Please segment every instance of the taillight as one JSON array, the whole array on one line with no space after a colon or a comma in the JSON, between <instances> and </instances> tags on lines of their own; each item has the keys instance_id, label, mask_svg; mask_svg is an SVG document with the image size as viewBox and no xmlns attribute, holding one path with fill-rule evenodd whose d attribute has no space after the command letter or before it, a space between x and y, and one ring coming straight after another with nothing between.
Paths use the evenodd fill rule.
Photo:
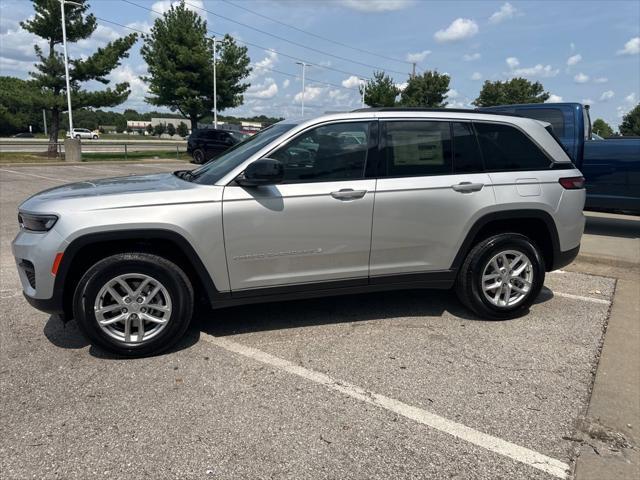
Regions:
<instances>
[{"instance_id":1,"label":"taillight","mask_svg":"<svg viewBox=\"0 0 640 480\"><path fill-rule=\"evenodd\" d=\"M581 177L570 177L560 178L559 183L566 189L583 189L585 186L585 181L584 177L580 176Z\"/></svg>"}]
</instances>

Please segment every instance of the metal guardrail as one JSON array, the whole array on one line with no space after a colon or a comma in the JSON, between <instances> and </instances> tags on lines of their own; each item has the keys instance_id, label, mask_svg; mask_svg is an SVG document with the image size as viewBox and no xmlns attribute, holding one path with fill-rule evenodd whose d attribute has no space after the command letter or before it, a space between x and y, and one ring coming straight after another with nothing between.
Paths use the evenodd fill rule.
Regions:
<instances>
[{"instance_id":1,"label":"metal guardrail","mask_svg":"<svg viewBox=\"0 0 640 480\"><path fill-rule=\"evenodd\" d=\"M88 140L81 143L81 147L82 153L105 153L122 154L126 161L132 152L155 152L160 151L175 152L176 159L178 160L181 153L186 153L186 142L169 142L141 141L133 143L112 141L100 141ZM30 153L41 154L48 153L51 146L55 147L55 156L61 157L64 153L64 142L51 143L44 141L8 141L0 140L0 153Z\"/></svg>"}]
</instances>

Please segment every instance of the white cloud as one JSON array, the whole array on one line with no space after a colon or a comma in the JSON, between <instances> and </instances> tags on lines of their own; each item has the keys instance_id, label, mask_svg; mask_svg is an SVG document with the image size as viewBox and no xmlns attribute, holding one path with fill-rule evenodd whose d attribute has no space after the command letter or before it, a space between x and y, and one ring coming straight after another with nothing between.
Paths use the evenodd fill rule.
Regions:
<instances>
[{"instance_id":1,"label":"white cloud","mask_svg":"<svg viewBox=\"0 0 640 480\"><path fill-rule=\"evenodd\" d=\"M462 58L465 61L475 61L480 59L481 58L481 54L477 52L476 53L470 54L464 54Z\"/></svg>"},{"instance_id":2,"label":"white cloud","mask_svg":"<svg viewBox=\"0 0 640 480\"><path fill-rule=\"evenodd\" d=\"M599 84L607 83L608 82L608 78L606 77L598 77L593 79L593 82Z\"/></svg>"},{"instance_id":3,"label":"white cloud","mask_svg":"<svg viewBox=\"0 0 640 480\"><path fill-rule=\"evenodd\" d=\"M423 50L425 51L414 53L408 53L406 56L406 60L413 63L414 62L419 63L423 61L426 57L432 53L430 50Z\"/></svg>"},{"instance_id":4,"label":"white cloud","mask_svg":"<svg viewBox=\"0 0 640 480\"><path fill-rule=\"evenodd\" d=\"M587 99L582 99L581 103L584 105L592 105L596 103L595 101L589 98L585 98Z\"/></svg>"},{"instance_id":5,"label":"white cloud","mask_svg":"<svg viewBox=\"0 0 640 480\"><path fill-rule=\"evenodd\" d=\"M505 60L511 71L504 75L514 77L518 76L523 77L536 77L545 78L554 77L559 73L559 69L555 69L550 65L537 64L532 67L516 68L520 66L520 61L515 57L509 57Z\"/></svg>"},{"instance_id":6,"label":"white cloud","mask_svg":"<svg viewBox=\"0 0 640 480\"><path fill-rule=\"evenodd\" d=\"M625 97L625 101L633 105L636 103L636 95L634 91L627 96Z\"/></svg>"},{"instance_id":7,"label":"white cloud","mask_svg":"<svg viewBox=\"0 0 640 480\"><path fill-rule=\"evenodd\" d=\"M612 90L608 90L604 92L603 92L601 96L600 97L600 101L606 101L611 99L615 96L615 92Z\"/></svg>"},{"instance_id":8,"label":"white cloud","mask_svg":"<svg viewBox=\"0 0 640 480\"><path fill-rule=\"evenodd\" d=\"M304 95L305 102L313 101L319 98L325 89L322 87L310 86L306 86L305 90ZM294 97L294 102L300 103L302 99L302 92L298 92Z\"/></svg>"},{"instance_id":9,"label":"white cloud","mask_svg":"<svg viewBox=\"0 0 640 480\"><path fill-rule=\"evenodd\" d=\"M260 84L255 84L250 87L246 92L246 96L250 98L263 99L270 99L276 96L278 92L278 87L276 83L273 78L265 78L264 82Z\"/></svg>"},{"instance_id":10,"label":"white cloud","mask_svg":"<svg viewBox=\"0 0 640 480\"><path fill-rule=\"evenodd\" d=\"M136 30L138 30L148 34L151 33L151 29L152 25L149 23L145 21L135 21L130 23L126 24L126 26Z\"/></svg>"},{"instance_id":11,"label":"white cloud","mask_svg":"<svg viewBox=\"0 0 640 480\"><path fill-rule=\"evenodd\" d=\"M454 99L458 98L459 94L455 89L452 89L448 90L445 96L449 99Z\"/></svg>"},{"instance_id":12,"label":"white cloud","mask_svg":"<svg viewBox=\"0 0 640 480\"><path fill-rule=\"evenodd\" d=\"M440 43L458 41L473 37L478 33L479 29L477 24L474 20L462 18L456 18L446 29L437 31L434 35L435 40Z\"/></svg>"},{"instance_id":13,"label":"white cloud","mask_svg":"<svg viewBox=\"0 0 640 480\"><path fill-rule=\"evenodd\" d=\"M289 79L285 79L282 84L282 88L284 89L288 88L290 84L290 80Z\"/></svg>"},{"instance_id":14,"label":"white cloud","mask_svg":"<svg viewBox=\"0 0 640 480\"><path fill-rule=\"evenodd\" d=\"M341 82L342 86L346 88L356 88L363 84L365 82L358 77L352 75L346 79Z\"/></svg>"},{"instance_id":15,"label":"white cloud","mask_svg":"<svg viewBox=\"0 0 640 480\"><path fill-rule=\"evenodd\" d=\"M471 75L471 79L474 80L481 80L482 78L482 74L479 72L475 72Z\"/></svg>"},{"instance_id":16,"label":"white cloud","mask_svg":"<svg viewBox=\"0 0 640 480\"><path fill-rule=\"evenodd\" d=\"M505 60L509 68L513 69L517 67L520 63L517 57L509 57Z\"/></svg>"},{"instance_id":17,"label":"white cloud","mask_svg":"<svg viewBox=\"0 0 640 480\"><path fill-rule=\"evenodd\" d=\"M590 77L587 75L581 72L574 76L574 82L577 83L581 84L586 83L589 81Z\"/></svg>"},{"instance_id":18,"label":"white cloud","mask_svg":"<svg viewBox=\"0 0 640 480\"><path fill-rule=\"evenodd\" d=\"M575 43L573 42L571 42L570 45L571 52L574 52L576 47L575 48Z\"/></svg>"},{"instance_id":19,"label":"white cloud","mask_svg":"<svg viewBox=\"0 0 640 480\"><path fill-rule=\"evenodd\" d=\"M558 95L552 94L551 94L547 100L546 99L545 103L556 103L563 102L563 97Z\"/></svg>"},{"instance_id":20,"label":"white cloud","mask_svg":"<svg viewBox=\"0 0 640 480\"><path fill-rule=\"evenodd\" d=\"M146 65L143 71L139 73L135 72L129 65L121 65L112 71L108 78L115 83L129 82L131 92L125 104L126 108L145 108L146 104L144 100L148 92L147 84L139 77L147 74Z\"/></svg>"},{"instance_id":21,"label":"white cloud","mask_svg":"<svg viewBox=\"0 0 640 480\"><path fill-rule=\"evenodd\" d=\"M640 54L640 37L635 37L626 42L623 49L617 51L617 55L633 55Z\"/></svg>"},{"instance_id":22,"label":"white cloud","mask_svg":"<svg viewBox=\"0 0 640 480\"><path fill-rule=\"evenodd\" d=\"M253 64L253 69L251 75L253 77L263 74L271 69L278 61L278 54L274 51L267 51L267 55L264 59L257 62Z\"/></svg>"},{"instance_id":23,"label":"white cloud","mask_svg":"<svg viewBox=\"0 0 640 480\"><path fill-rule=\"evenodd\" d=\"M580 62L582 60L582 56L581 54L577 54L568 58L567 63L568 66L573 66Z\"/></svg>"},{"instance_id":24,"label":"white cloud","mask_svg":"<svg viewBox=\"0 0 640 480\"><path fill-rule=\"evenodd\" d=\"M179 5L181 1L163 0L159 0L152 4L151 9L155 11L163 14L168 11L169 11L172 6L175 7ZM185 3L185 7L189 10L193 11L206 20L207 14L204 8L204 4L203 0L189 0Z\"/></svg>"},{"instance_id":25,"label":"white cloud","mask_svg":"<svg viewBox=\"0 0 640 480\"><path fill-rule=\"evenodd\" d=\"M342 0L342 4L347 7L356 10L366 12L380 12L401 10L410 6L415 2L412 0Z\"/></svg>"},{"instance_id":26,"label":"white cloud","mask_svg":"<svg viewBox=\"0 0 640 480\"><path fill-rule=\"evenodd\" d=\"M396 88L400 91L402 91L407 88L408 83L406 82L402 82L404 83L397 83L395 84Z\"/></svg>"},{"instance_id":27,"label":"white cloud","mask_svg":"<svg viewBox=\"0 0 640 480\"><path fill-rule=\"evenodd\" d=\"M506 20L513 18L517 12L517 9L508 2L499 7L501 8L492 14L489 19L489 23L496 24L500 23Z\"/></svg>"},{"instance_id":28,"label":"white cloud","mask_svg":"<svg viewBox=\"0 0 640 480\"><path fill-rule=\"evenodd\" d=\"M618 106L616 109L617 114L618 118L622 118L623 117L627 114L629 110L624 106Z\"/></svg>"}]
</instances>

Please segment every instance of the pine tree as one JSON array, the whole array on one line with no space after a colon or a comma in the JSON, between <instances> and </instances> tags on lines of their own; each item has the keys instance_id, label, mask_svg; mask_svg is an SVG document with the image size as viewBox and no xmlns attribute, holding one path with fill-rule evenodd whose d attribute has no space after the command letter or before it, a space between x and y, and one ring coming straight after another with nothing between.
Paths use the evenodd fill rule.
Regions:
<instances>
[{"instance_id":1,"label":"pine tree","mask_svg":"<svg viewBox=\"0 0 640 480\"><path fill-rule=\"evenodd\" d=\"M36 71L30 74L41 91L40 107L51 111L50 140L49 151L55 152L60 125L60 113L66 109L66 90L64 61L61 49L62 42L61 5L59 0L32 0L35 12L34 17L20 24L24 29L48 41L48 51L44 52L38 45L34 46L39 62L35 65ZM95 108L116 106L125 101L130 93L128 82L118 83L112 88L108 87L103 90L86 90L81 88L81 84L92 80L106 85L110 83L106 76L120 64L121 59L127 57L130 49L138 38L135 33L120 38L100 48L86 59L69 59L69 73L73 108L91 107ZM82 5L65 4L65 20L67 43L73 43L90 37L97 27L96 19L93 14L86 14L90 5L84 0L75 0Z\"/></svg>"}]
</instances>

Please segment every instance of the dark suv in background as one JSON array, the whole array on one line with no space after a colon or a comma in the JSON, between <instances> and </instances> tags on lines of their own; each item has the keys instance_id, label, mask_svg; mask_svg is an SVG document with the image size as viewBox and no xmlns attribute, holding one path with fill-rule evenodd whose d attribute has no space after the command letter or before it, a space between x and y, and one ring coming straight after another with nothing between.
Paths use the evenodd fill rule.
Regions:
<instances>
[{"instance_id":1,"label":"dark suv in background","mask_svg":"<svg viewBox=\"0 0 640 480\"><path fill-rule=\"evenodd\" d=\"M236 131L216 129L200 129L195 131L188 137L187 146L187 152L192 156L195 163L201 164L220 154L245 139L247 135Z\"/></svg>"}]
</instances>

